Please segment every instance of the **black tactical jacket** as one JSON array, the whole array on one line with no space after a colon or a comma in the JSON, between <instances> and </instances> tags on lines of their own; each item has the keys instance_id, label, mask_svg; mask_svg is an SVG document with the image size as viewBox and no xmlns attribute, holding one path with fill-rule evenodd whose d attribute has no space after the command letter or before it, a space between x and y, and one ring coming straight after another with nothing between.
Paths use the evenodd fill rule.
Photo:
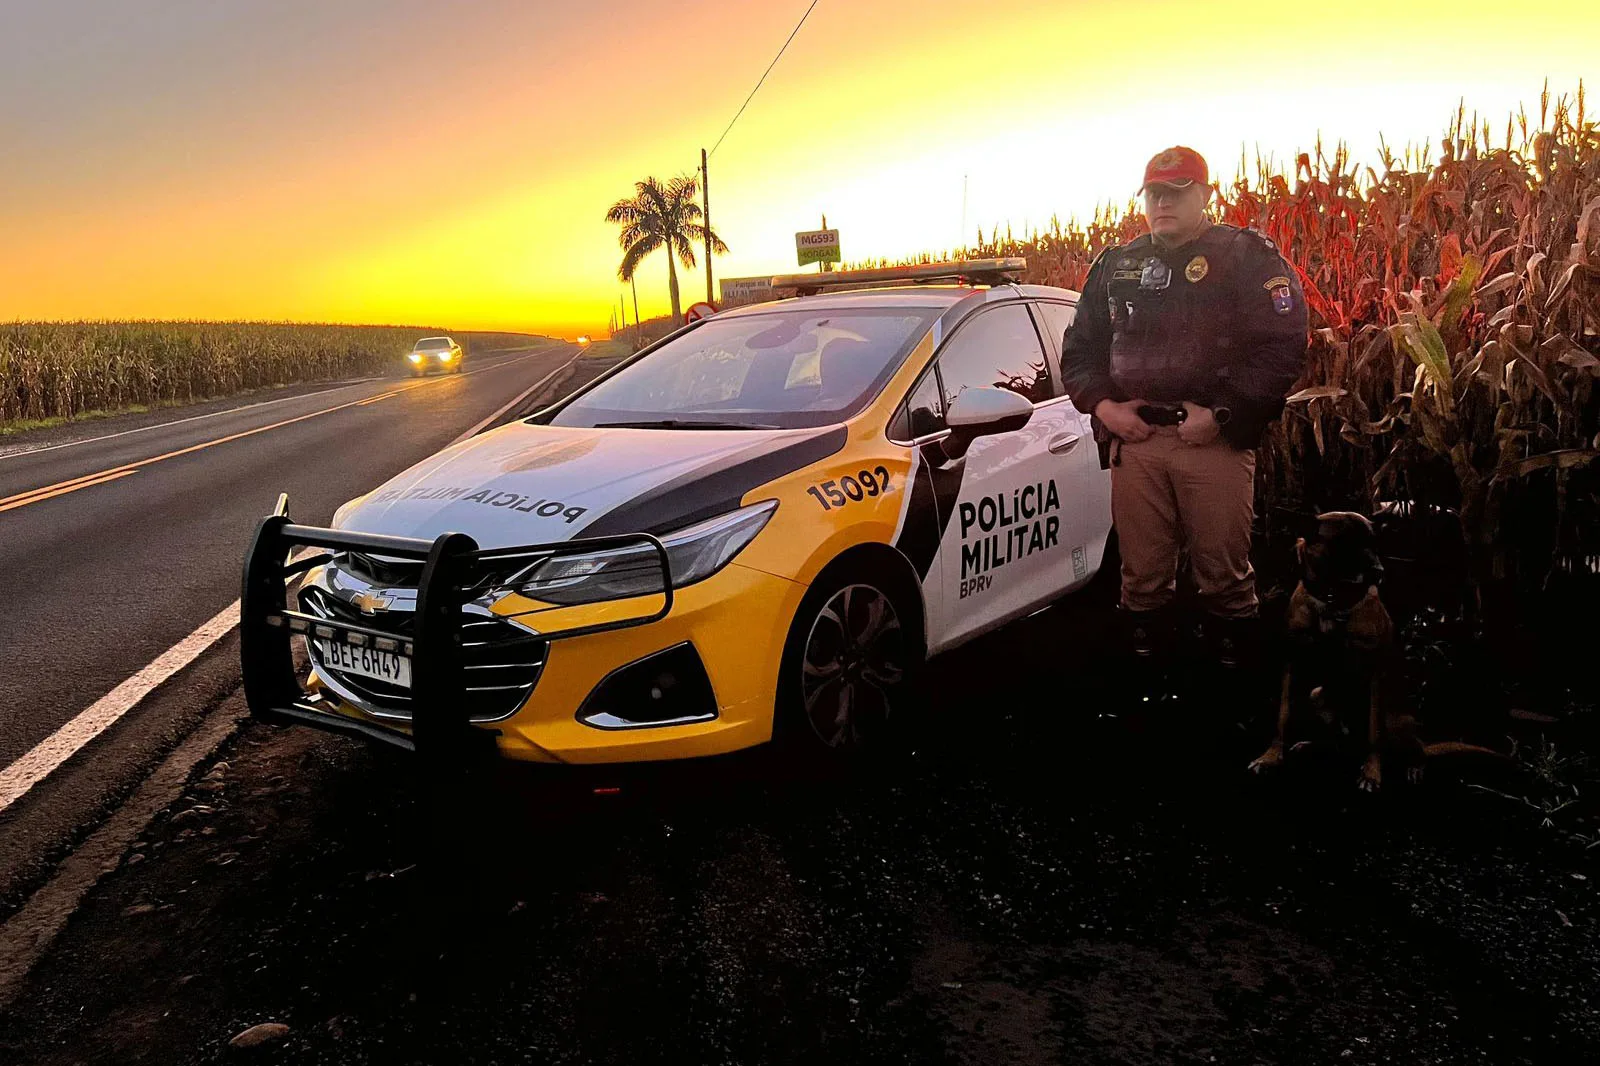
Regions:
<instances>
[{"instance_id":1,"label":"black tactical jacket","mask_svg":"<svg viewBox=\"0 0 1600 1066\"><path fill-rule=\"evenodd\" d=\"M1265 427L1282 413L1285 396L1302 371L1308 346L1308 315L1299 280L1272 242L1257 232L1216 223L1187 245L1166 250L1147 235L1103 253L1091 267L1073 323L1063 340L1063 377L1075 407L1090 414L1102 399L1176 403L1187 400L1209 408L1226 407L1231 414L1221 433L1235 448L1255 447Z\"/></svg>"}]
</instances>

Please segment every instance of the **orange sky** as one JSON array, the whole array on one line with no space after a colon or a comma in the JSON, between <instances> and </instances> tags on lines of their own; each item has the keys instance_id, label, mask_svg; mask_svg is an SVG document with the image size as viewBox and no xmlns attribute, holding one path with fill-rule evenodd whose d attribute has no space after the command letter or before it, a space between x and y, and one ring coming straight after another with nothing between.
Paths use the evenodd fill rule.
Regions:
<instances>
[{"instance_id":1,"label":"orange sky","mask_svg":"<svg viewBox=\"0 0 1600 1066\"><path fill-rule=\"evenodd\" d=\"M336 320L576 333L603 329L618 296L616 231L601 216L639 177L691 171L727 122L810 0L749 4L618 0L555 4L522 0L40 0L0 5L0 135L10 149L0 173L0 319L165 317ZM1478 0L1349 1L1337 16L1259 0L1172 4L824 0L711 162L713 222L733 251L716 262L718 277L795 270L793 233L829 217L849 258L902 255L959 243L965 177L967 232L1009 222L1020 229L1128 196L1146 156L1175 141L1194 145L1230 176L1244 144L1288 158L1321 132L1370 155L1380 130L1392 144L1436 136L1459 98L1497 124L1547 78L1561 92L1600 69L1593 57L1600 3L1555 3L1516 10ZM641 266L639 300L646 318L667 308L665 259L658 254ZM705 293L703 267L683 273L685 303Z\"/></svg>"}]
</instances>

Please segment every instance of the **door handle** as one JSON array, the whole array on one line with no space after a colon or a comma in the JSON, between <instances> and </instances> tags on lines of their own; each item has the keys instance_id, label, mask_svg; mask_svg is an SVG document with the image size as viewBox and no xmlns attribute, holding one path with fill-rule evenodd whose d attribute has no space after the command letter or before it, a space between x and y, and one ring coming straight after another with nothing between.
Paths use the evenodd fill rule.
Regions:
<instances>
[{"instance_id":1,"label":"door handle","mask_svg":"<svg viewBox=\"0 0 1600 1066\"><path fill-rule=\"evenodd\" d=\"M1080 434L1072 432L1067 432L1052 438L1047 445L1049 451L1056 454L1063 454L1074 448L1081 438Z\"/></svg>"}]
</instances>

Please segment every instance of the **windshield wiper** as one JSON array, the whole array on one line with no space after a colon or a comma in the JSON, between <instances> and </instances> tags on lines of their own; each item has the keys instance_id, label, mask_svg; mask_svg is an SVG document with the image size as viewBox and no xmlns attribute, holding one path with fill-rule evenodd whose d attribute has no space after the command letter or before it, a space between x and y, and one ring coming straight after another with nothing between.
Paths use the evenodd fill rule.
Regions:
<instances>
[{"instance_id":1,"label":"windshield wiper","mask_svg":"<svg viewBox=\"0 0 1600 1066\"><path fill-rule=\"evenodd\" d=\"M782 428L772 424L702 420L659 419L652 420L609 422L596 424L594 428L691 429L766 430L776 430Z\"/></svg>"}]
</instances>

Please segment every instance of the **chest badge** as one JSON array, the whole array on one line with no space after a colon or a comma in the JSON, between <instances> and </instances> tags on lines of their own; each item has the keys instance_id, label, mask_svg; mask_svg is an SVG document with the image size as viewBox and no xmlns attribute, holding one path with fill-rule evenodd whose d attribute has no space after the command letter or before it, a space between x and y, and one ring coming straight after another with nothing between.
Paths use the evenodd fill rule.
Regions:
<instances>
[{"instance_id":1,"label":"chest badge","mask_svg":"<svg viewBox=\"0 0 1600 1066\"><path fill-rule=\"evenodd\" d=\"M1187 265L1185 269L1185 275L1190 283L1199 283L1207 275L1209 268L1208 260L1203 256L1195 256Z\"/></svg>"}]
</instances>

